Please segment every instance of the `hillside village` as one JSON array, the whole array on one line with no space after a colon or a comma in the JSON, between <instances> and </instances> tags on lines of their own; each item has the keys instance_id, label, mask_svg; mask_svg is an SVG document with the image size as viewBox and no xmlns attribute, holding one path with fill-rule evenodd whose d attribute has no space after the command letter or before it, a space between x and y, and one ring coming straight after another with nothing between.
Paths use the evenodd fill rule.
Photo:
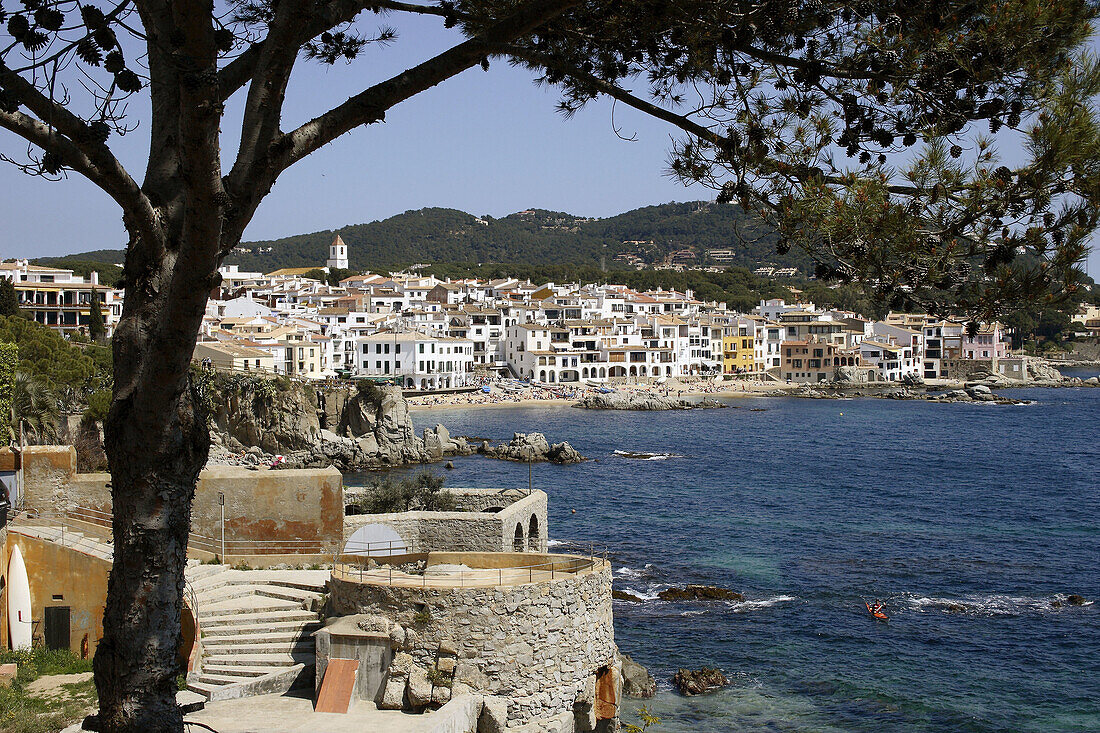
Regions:
<instances>
[{"instance_id":1,"label":"hillside village","mask_svg":"<svg viewBox=\"0 0 1100 733\"><path fill-rule=\"evenodd\" d=\"M980 364L986 371L1017 380L1027 378L1026 359L1009 353L1009 335L1001 323L982 323L971 333L963 320L893 312L877 322L861 314L775 299L762 301L749 314L732 311L723 303L698 300L692 291L658 290L642 292L617 284L537 283L512 278L444 280L415 272L351 275L333 285L311 278L319 268L287 268L264 274L229 265L221 267L222 282L212 293L194 356L197 361L224 369L255 371L311 379L362 377L390 381L412 391L471 388L491 374L554 385L718 375L793 383L846 382L855 383L964 378ZM93 297L99 299L108 335L122 314L123 291L101 286L94 271L86 279L66 270L17 262L0 263L0 275L14 281L21 308L38 322L72 334L86 329ZM324 271L348 269L348 246L337 235ZM1079 327L1096 330L1096 318L1081 313Z\"/></svg>"}]
</instances>

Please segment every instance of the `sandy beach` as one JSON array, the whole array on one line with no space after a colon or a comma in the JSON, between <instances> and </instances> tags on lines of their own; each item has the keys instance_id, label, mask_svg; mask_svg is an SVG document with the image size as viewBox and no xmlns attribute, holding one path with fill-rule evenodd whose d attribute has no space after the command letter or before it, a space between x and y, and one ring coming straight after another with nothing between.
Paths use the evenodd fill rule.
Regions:
<instances>
[{"instance_id":1,"label":"sandy beach","mask_svg":"<svg viewBox=\"0 0 1100 733\"><path fill-rule=\"evenodd\" d=\"M494 383L489 394L482 391L450 394L420 395L405 393L411 411L420 411L463 408L530 407L569 406L573 404L586 394L598 392L596 388L585 386L563 386L557 390L534 386L515 391L506 391ZM748 381L715 382L708 380L696 380L685 382L674 380L664 385L642 384L617 384L608 386L618 391L629 392L654 393L678 397L716 397L731 398L768 396L793 389L799 386L770 382Z\"/></svg>"}]
</instances>

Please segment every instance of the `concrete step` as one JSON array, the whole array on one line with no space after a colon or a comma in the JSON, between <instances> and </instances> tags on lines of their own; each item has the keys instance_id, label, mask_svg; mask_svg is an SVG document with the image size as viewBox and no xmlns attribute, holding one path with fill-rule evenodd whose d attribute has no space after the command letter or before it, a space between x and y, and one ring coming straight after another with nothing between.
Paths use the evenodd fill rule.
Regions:
<instances>
[{"instance_id":1,"label":"concrete step","mask_svg":"<svg viewBox=\"0 0 1100 733\"><path fill-rule=\"evenodd\" d=\"M204 663L202 673L204 675L209 674L223 676L231 676L245 678L256 677L271 674L272 670L272 666L253 666L235 665L220 663L216 664L212 663Z\"/></svg>"},{"instance_id":2,"label":"concrete step","mask_svg":"<svg viewBox=\"0 0 1100 733\"><path fill-rule=\"evenodd\" d=\"M252 596L243 597L214 602L205 602L199 598L199 611L200 625L209 617L224 616L238 614L245 614L252 615L294 610L305 611L301 603L271 598L256 598Z\"/></svg>"},{"instance_id":3,"label":"concrete step","mask_svg":"<svg viewBox=\"0 0 1100 733\"><path fill-rule=\"evenodd\" d=\"M204 668L208 664L215 667L238 666L261 667L277 667L303 663L313 664L315 657L314 650L305 651L262 653L225 654L221 649L218 654L207 656L203 661Z\"/></svg>"},{"instance_id":4,"label":"concrete step","mask_svg":"<svg viewBox=\"0 0 1100 733\"><path fill-rule=\"evenodd\" d=\"M221 614L215 613L204 615L200 605L200 627L203 633L211 633L216 629L228 628L233 629L293 622L312 623L318 621L318 615L300 608L282 608L266 611L255 611L245 610L244 612L234 611Z\"/></svg>"},{"instance_id":5,"label":"concrete step","mask_svg":"<svg viewBox=\"0 0 1100 733\"><path fill-rule=\"evenodd\" d=\"M316 619L316 614L310 614L314 619L282 621L259 621L252 623L225 624L213 625L208 624L200 628L204 640L211 640L222 637L248 636L254 634L279 633L295 633L299 635L311 634L322 627L322 623ZM247 621L249 617L242 615L228 618Z\"/></svg>"},{"instance_id":6,"label":"concrete step","mask_svg":"<svg viewBox=\"0 0 1100 733\"><path fill-rule=\"evenodd\" d=\"M320 597L319 593L294 588L270 585L235 583L231 582L212 590L206 591L196 591L200 605L219 603L218 602L251 596L256 596L297 602L301 604L308 603Z\"/></svg>"},{"instance_id":7,"label":"concrete step","mask_svg":"<svg viewBox=\"0 0 1100 733\"><path fill-rule=\"evenodd\" d=\"M327 589L327 577L323 582L319 582L290 580L267 580L265 584L307 591L316 594L323 594Z\"/></svg>"},{"instance_id":8,"label":"concrete step","mask_svg":"<svg viewBox=\"0 0 1100 733\"><path fill-rule=\"evenodd\" d=\"M281 694L296 688L307 688L312 686L314 668L312 663L297 663L287 667L273 670L269 674L234 684L214 685L198 681L188 683L188 688L205 696L211 701L269 694Z\"/></svg>"},{"instance_id":9,"label":"concrete step","mask_svg":"<svg viewBox=\"0 0 1100 733\"><path fill-rule=\"evenodd\" d=\"M315 649L313 637L307 637L284 642L250 643L252 642L235 643L217 644L208 648L204 641L204 648L208 659L212 659L228 655L262 655L296 653L313 654Z\"/></svg>"},{"instance_id":10,"label":"concrete step","mask_svg":"<svg viewBox=\"0 0 1100 733\"><path fill-rule=\"evenodd\" d=\"M249 676L238 676L225 674L203 673L195 681L202 684L222 686L220 685L237 684L248 681L259 675Z\"/></svg>"},{"instance_id":11,"label":"concrete step","mask_svg":"<svg viewBox=\"0 0 1100 733\"><path fill-rule=\"evenodd\" d=\"M193 585L200 581L210 577L223 574L228 570L227 566L210 564L210 565L199 564L190 566L185 570L185 576Z\"/></svg>"},{"instance_id":12,"label":"concrete step","mask_svg":"<svg viewBox=\"0 0 1100 733\"><path fill-rule=\"evenodd\" d=\"M195 681L187 683L187 689L202 695L208 699L211 699L212 695L220 689L222 685Z\"/></svg>"},{"instance_id":13,"label":"concrete step","mask_svg":"<svg viewBox=\"0 0 1100 733\"><path fill-rule=\"evenodd\" d=\"M203 647L213 653L215 649L226 646L239 646L290 643L305 639L312 639L311 635L295 630L282 632L272 631L230 635L210 636L203 634L202 639Z\"/></svg>"}]
</instances>

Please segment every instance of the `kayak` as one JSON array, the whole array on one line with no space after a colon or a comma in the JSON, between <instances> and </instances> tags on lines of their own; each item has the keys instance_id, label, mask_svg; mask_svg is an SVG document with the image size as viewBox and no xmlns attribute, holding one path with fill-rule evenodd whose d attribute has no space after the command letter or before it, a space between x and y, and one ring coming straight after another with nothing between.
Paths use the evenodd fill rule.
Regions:
<instances>
[{"instance_id":1,"label":"kayak","mask_svg":"<svg viewBox=\"0 0 1100 733\"><path fill-rule=\"evenodd\" d=\"M880 610L877 611L872 609L871 603L864 601L868 612L875 618L879 620L888 620L888 616Z\"/></svg>"}]
</instances>

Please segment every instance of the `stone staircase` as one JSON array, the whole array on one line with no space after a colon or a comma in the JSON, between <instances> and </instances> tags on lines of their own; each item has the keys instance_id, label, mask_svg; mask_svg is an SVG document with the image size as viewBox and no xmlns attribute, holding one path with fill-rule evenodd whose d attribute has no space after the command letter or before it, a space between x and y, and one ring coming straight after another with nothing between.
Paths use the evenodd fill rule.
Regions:
<instances>
[{"instance_id":1,"label":"stone staircase","mask_svg":"<svg viewBox=\"0 0 1100 733\"><path fill-rule=\"evenodd\" d=\"M188 688L213 700L230 699L263 694L281 693L294 688L312 685L315 662L313 632L321 627L319 607L329 575L327 571L233 570L225 566L190 564L186 573L189 587L197 601L202 652L199 672L189 675Z\"/></svg>"},{"instance_id":2,"label":"stone staircase","mask_svg":"<svg viewBox=\"0 0 1100 733\"><path fill-rule=\"evenodd\" d=\"M54 524L20 522L8 525L9 531L27 536L44 540L109 562L113 561L113 546L101 538L85 534L80 531Z\"/></svg>"}]
</instances>

